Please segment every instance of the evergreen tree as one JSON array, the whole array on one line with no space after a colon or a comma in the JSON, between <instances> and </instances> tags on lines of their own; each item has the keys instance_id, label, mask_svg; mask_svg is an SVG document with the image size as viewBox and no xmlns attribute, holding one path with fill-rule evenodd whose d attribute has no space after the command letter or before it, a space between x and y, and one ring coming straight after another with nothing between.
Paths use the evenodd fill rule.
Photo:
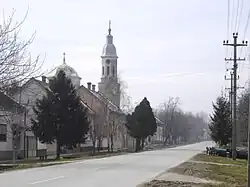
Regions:
<instances>
[{"instance_id":1,"label":"evergreen tree","mask_svg":"<svg viewBox=\"0 0 250 187\"><path fill-rule=\"evenodd\" d=\"M215 105L213 102L213 113L210 117L210 123L209 128L211 132L211 138L217 143L221 146L226 145L229 143L232 136L232 127L230 109L230 105L228 101L223 97L218 97Z\"/></svg>"},{"instance_id":2,"label":"evergreen tree","mask_svg":"<svg viewBox=\"0 0 250 187\"><path fill-rule=\"evenodd\" d=\"M32 130L37 138L43 143L50 143L57 142L57 158L61 157L60 156L60 150L61 146L65 146L72 147L79 143L83 142L86 134L88 133L89 127L89 122L87 117L88 113L87 109L82 104L80 99L77 95L74 87L71 82L71 80L66 77L64 72L60 71L56 77L52 80L47 91L47 95L40 100L39 99L36 101L36 105L33 109L36 117L32 121Z\"/></svg>"},{"instance_id":3,"label":"evergreen tree","mask_svg":"<svg viewBox=\"0 0 250 187\"><path fill-rule=\"evenodd\" d=\"M146 138L151 135L151 136L156 132L157 128L157 126L155 118L151 107L149 102L146 97L139 103L141 104L137 105L133 113L127 115L127 123L126 125L127 127L129 135L136 139L136 151L143 149L144 143L145 138Z\"/></svg>"}]
</instances>

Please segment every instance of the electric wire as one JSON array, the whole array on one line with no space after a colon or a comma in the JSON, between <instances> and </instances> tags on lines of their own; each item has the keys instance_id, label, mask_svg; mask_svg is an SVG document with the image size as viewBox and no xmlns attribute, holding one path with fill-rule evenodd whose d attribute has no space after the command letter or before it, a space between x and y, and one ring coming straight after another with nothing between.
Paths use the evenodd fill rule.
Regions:
<instances>
[{"instance_id":1,"label":"electric wire","mask_svg":"<svg viewBox=\"0 0 250 187\"><path fill-rule=\"evenodd\" d=\"M241 0L241 4L240 8L239 19L238 26L236 32L240 32L239 31L241 20L241 18L243 10L244 0Z\"/></svg>"},{"instance_id":2,"label":"electric wire","mask_svg":"<svg viewBox=\"0 0 250 187\"><path fill-rule=\"evenodd\" d=\"M237 6L236 10L236 14L235 23L235 27L234 31L237 32L237 27L238 17L239 9L239 5L240 3L239 2L241 1L237 0L237 3L236 8Z\"/></svg>"}]
</instances>

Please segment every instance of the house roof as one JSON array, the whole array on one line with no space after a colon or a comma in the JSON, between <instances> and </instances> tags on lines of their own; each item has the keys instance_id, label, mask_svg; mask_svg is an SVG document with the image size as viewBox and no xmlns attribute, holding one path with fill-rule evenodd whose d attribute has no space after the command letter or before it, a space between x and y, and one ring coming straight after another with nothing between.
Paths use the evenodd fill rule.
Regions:
<instances>
[{"instance_id":1,"label":"house roof","mask_svg":"<svg viewBox=\"0 0 250 187\"><path fill-rule=\"evenodd\" d=\"M82 86L78 89L83 88L93 95L93 96L105 104L108 104L108 107L111 111L116 112L123 112L115 105L106 97L100 92L98 91L99 92L93 91L91 90L82 85L80 85Z\"/></svg>"},{"instance_id":2,"label":"house roof","mask_svg":"<svg viewBox=\"0 0 250 187\"><path fill-rule=\"evenodd\" d=\"M108 107L113 111L117 111L119 110L117 106L116 106L110 101L102 95L101 94L100 92L94 92L88 89L82 85L79 89L82 87L83 87L87 90L95 97L103 102L108 102ZM43 88L47 90L49 90L49 84L45 82L38 80L34 78L31 78L30 80L25 83L22 87L25 87L27 85L32 81L36 82L38 84ZM90 113L93 114L94 114L94 112L90 106L88 106L86 102L85 102L81 99L82 104L89 109Z\"/></svg>"},{"instance_id":3,"label":"house roof","mask_svg":"<svg viewBox=\"0 0 250 187\"><path fill-rule=\"evenodd\" d=\"M156 121L158 125L164 125L164 124L159 118L155 117Z\"/></svg>"},{"instance_id":4,"label":"house roof","mask_svg":"<svg viewBox=\"0 0 250 187\"><path fill-rule=\"evenodd\" d=\"M18 103L13 99L9 96L5 94L2 92L0 92L0 108L1 106L2 110L9 111L15 113L20 113L24 111L25 107Z\"/></svg>"}]
</instances>

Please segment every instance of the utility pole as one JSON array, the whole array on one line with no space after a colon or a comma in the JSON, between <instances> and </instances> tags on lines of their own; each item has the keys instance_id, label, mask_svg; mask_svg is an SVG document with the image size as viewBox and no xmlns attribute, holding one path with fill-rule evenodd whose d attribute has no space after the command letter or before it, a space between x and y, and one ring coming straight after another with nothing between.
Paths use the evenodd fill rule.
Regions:
<instances>
[{"instance_id":1,"label":"utility pole","mask_svg":"<svg viewBox=\"0 0 250 187\"><path fill-rule=\"evenodd\" d=\"M229 99L230 107L231 121L232 119L232 102L233 98L232 100L233 92L233 82L234 78L233 80L234 76L233 78L233 73L231 70L230 74L230 78L227 78L225 75L225 80L230 80L230 88L226 88L226 90L229 90Z\"/></svg>"},{"instance_id":2,"label":"utility pole","mask_svg":"<svg viewBox=\"0 0 250 187\"><path fill-rule=\"evenodd\" d=\"M237 47L243 46L247 46L247 42L243 41L242 42L241 44L237 42L238 37L238 33L233 33L233 37L234 41L233 43L229 43L227 39L227 41L223 41L223 45L228 46L232 46L234 50L234 57L229 59L225 58L226 61L233 61L233 86L232 107L232 145L232 156L233 160L236 160L236 121L237 123L236 117L237 119L236 115L237 107L236 109L237 101L237 70L238 66L237 61L244 61L245 59L238 58L237 60Z\"/></svg>"},{"instance_id":3,"label":"utility pole","mask_svg":"<svg viewBox=\"0 0 250 187\"><path fill-rule=\"evenodd\" d=\"M229 96L230 112L230 119L232 124L233 118L233 101L232 103L233 99L233 91L234 75L232 71L230 73L230 78L227 78L225 75L225 80L230 80L230 88L226 88L226 90L229 90ZM232 150L232 137L230 140L230 147ZM237 89L242 89L245 87L237 87ZM239 75L238 78L239 80ZM232 68L231 70L233 70ZM228 69L227 70L228 72Z\"/></svg>"},{"instance_id":4,"label":"utility pole","mask_svg":"<svg viewBox=\"0 0 250 187\"><path fill-rule=\"evenodd\" d=\"M247 152L248 158L248 185L246 186L250 187L250 158L249 154L250 148L250 82L248 82L248 90L249 104L248 123L248 148ZM249 71L250 69L248 69L248 81L250 81L250 73ZM249 57L249 62L250 60L250 55Z\"/></svg>"}]
</instances>

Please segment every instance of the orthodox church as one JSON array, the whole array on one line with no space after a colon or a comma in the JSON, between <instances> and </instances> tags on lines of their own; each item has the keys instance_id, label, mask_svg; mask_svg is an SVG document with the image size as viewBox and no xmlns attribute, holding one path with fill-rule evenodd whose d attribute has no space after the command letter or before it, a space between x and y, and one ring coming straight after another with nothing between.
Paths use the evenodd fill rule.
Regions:
<instances>
[{"instance_id":1,"label":"orthodox church","mask_svg":"<svg viewBox=\"0 0 250 187\"><path fill-rule=\"evenodd\" d=\"M87 86L81 85L81 78L75 70L66 63L65 52L63 57L62 64L57 67L50 76L42 76L42 80L39 80L32 78L23 85L19 92L14 94L14 99L26 107L25 124L27 126L31 126L30 119L35 116L31 107L35 106L35 101L46 94L46 90L49 86L49 82L53 76L57 75L60 71L64 71L67 77L70 78L77 91L77 93L80 98L83 105L88 108L89 114L89 118L91 122L91 127L86 144L90 146L94 144L100 147L107 147L111 145L115 149L121 149L133 146L132 140L128 135L124 124L125 120L125 116L120 108L120 86L117 75L117 62L118 58L115 46L113 42L113 37L111 33L110 22L108 32L106 39L106 44L104 45L101 57L101 66L102 70L100 82L98 84L98 90L96 89L96 85L88 81ZM56 150L55 144L43 144L39 142L31 131L26 131L20 141L20 149L23 150L25 157L29 157L36 156L37 152L42 149L46 149L48 154L54 154Z\"/></svg>"}]
</instances>

